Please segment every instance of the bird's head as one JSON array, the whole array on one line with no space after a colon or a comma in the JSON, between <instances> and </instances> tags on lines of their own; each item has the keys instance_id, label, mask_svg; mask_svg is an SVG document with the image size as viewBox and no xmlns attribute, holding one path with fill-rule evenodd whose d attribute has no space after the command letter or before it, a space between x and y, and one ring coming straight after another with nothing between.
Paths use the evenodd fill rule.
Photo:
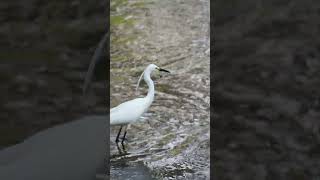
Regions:
<instances>
[{"instance_id":1,"label":"bird's head","mask_svg":"<svg viewBox=\"0 0 320 180\"><path fill-rule=\"evenodd\" d=\"M150 75L152 72L152 71L156 70L161 71L168 73L170 73L170 71L163 69L154 64L150 64L150 66L149 64L143 73L142 73L138 81L136 88L136 93L137 91L141 80L145 73L146 74Z\"/></svg>"},{"instance_id":2,"label":"bird's head","mask_svg":"<svg viewBox=\"0 0 320 180\"><path fill-rule=\"evenodd\" d=\"M150 64L147 68L146 70L149 70L150 72L155 70L162 71L167 73L171 73L169 71L161 68L154 64Z\"/></svg>"}]
</instances>

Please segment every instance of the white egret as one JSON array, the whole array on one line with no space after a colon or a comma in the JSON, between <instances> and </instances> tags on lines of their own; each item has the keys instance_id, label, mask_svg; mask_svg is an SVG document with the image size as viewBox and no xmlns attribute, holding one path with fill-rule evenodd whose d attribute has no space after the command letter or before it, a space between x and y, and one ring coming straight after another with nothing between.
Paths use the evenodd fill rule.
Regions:
<instances>
[{"instance_id":1,"label":"white egret","mask_svg":"<svg viewBox=\"0 0 320 180\"><path fill-rule=\"evenodd\" d=\"M125 126L125 130L124 134L122 138L122 144L125 139L125 137L127 133L127 128L130 124L135 122L139 120L139 119L148 109L152 103L154 99L154 93L155 91L154 84L151 78L151 73L155 70L157 70L165 72L170 73L169 71L161 68L153 64L151 64L147 66L147 67L144 71L140 77L138 81L137 88L139 87L139 84L142 78L143 77L148 86L148 93L146 97L142 98L137 98L123 103L115 107L110 110L110 125L114 126L115 125L120 125L120 128L117 135L116 139L116 143L120 142L119 141L119 137L121 133L122 127Z\"/></svg>"}]
</instances>

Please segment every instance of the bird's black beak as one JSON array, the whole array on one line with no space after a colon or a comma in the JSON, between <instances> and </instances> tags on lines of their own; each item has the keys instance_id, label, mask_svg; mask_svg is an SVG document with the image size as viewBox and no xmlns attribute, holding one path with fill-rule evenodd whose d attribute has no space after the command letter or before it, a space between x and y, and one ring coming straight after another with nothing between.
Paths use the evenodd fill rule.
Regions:
<instances>
[{"instance_id":1,"label":"bird's black beak","mask_svg":"<svg viewBox=\"0 0 320 180\"><path fill-rule=\"evenodd\" d=\"M157 70L162 71L168 73L170 73L170 71L160 68Z\"/></svg>"}]
</instances>

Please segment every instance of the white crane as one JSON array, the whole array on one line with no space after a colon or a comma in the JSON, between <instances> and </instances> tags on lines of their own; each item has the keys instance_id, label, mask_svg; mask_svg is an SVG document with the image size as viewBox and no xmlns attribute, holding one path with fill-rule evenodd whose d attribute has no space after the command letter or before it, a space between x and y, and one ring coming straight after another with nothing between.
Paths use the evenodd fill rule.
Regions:
<instances>
[{"instance_id":1,"label":"white crane","mask_svg":"<svg viewBox=\"0 0 320 180\"><path fill-rule=\"evenodd\" d=\"M154 84L150 76L153 71L157 70L165 72L170 73L169 71L161 68L153 64L149 64L140 77L138 81L137 88L138 88L140 82L143 76L149 88L148 95L144 98L139 98L129 101L123 103L115 107L110 110L110 126L121 125L116 139L117 144L119 141L119 137L123 126L125 126L125 132L122 139L122 143L124 142L127 131L128 125L137 121L143 114L143 113L147 111L152 102L154 98ZM99 43L98 47L95 52L90 64L86 75L83 90L84 94L88 88L92 78L95 69L97 64L103 62L107 63L102 55L104 52L104 48L107 44L108 34L106 34Z\"/></svg>"},{"instance_id":2,"label":"white crane","mask_svg":"<svg viewBox=\"0 0 320 180\"><path fill-rule=\"evenodd\" d=\"M141 117L148 109L152 103L154 99L154 93L155 91L154 84L151 78L151 73L155 70L157 70L165 72L170 73L169 71L161 68L153 64L149 64L142 74L139 79L137 86L138 89L139 85L139 84L142 78L143 77L148 86L148 93L146 97L142 98L137 98L123 103L115 107L110 110L110 125L114 126L115 125L120 125L120 128L117 135L116 139L116 143L120 142L119 141L119 137L121 133L122 127L125 126L125 130L124 134L122 138L122 143L124 142L126 134L127 134L127 129L128 125L137 121L141 118Z\"/></svg>"}]
</instances>

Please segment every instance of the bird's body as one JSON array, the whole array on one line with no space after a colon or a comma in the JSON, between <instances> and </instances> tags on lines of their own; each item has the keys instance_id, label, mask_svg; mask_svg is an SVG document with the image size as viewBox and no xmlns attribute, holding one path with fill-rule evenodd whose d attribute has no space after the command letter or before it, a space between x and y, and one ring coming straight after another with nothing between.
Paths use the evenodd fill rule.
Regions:
<instances>
[{"instance_id":1,"label":"bird's body","mask_svg":"<svg viewBox=\"0 0 320 180\"><path fill-rule=\"evenodd\" d=\"M127 102L125 102L110 110L111 115L110 116L110 124L113 125L124 125L138 121L141 116L146 112L148 108L147 105L147 99L145 98L138 98ZM122 113L125 112L127 113Z\"/></svg>"},{"instance_id":2,"label":"bird's body","mask_svg":"<svg viewBox=\"0 0 320 180\"><path fill-rule=\"evenodd\" d=\"M121 132L122 126L137 122L146 111L148 110L154 99L154 95L155 91L154 84L150 76L152 72L156 69L160 71L162 71L169 72L169 71L162 69L157 66L153 64L149 64L142 74L138 82L138 87L142 77L143 77L148 86L148 93L146 97L142 98L137 98L123 103L115 107L110 110L110 125L114 126L115 125L119 125L121 126L116 139L116 142L118 142L118 139ZM122 139L124 140L125 138L127 127L126 128L125 133Z\"/></svg>"}]
</instances>

